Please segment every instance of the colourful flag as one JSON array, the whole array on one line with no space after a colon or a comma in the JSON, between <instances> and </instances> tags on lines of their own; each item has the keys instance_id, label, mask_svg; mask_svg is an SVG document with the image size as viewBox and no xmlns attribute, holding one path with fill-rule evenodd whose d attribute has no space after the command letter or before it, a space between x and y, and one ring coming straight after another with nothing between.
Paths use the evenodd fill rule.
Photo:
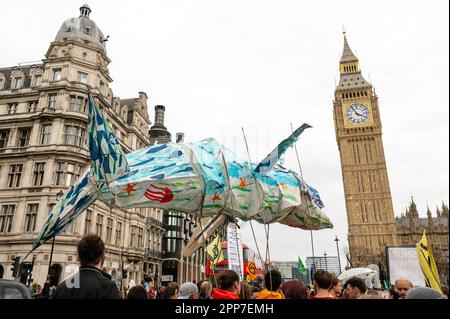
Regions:
<instances>
[{"instance_id":1,"label":"colourful flag","mask_svg":"<svg viewBox=\"0 0 450 319\"><path fill-rule=\"evenodd\" d=\"M250 282L255 280L257 278L256 271L256 266L254 258L252 258L249 262L247 266L247 271L249 279Z\"/></svg>"},{"instance_id":2,"label":"colourful flag","mask_svg":"<svg viewBox=\"0 0 450 319\"><path fill-rule=\"evenodd\" d=\"M88 130L88 143L90 155L92 162L92 172L91 176L98 182L103 182L110 183L125 174L128 170L128 163L119 141L109 126L103 115L98 108L91 94L89 94Z\"/></svg>"},{"instance_id":3,"label":"colourful flag","mask_svg":"<svg viewBox=\"0 0 450 319\"><path fill-rule=\"evenodd\" d=\"M432 253L431 248L428 244L426 234L424 229L422 238L416 245L417 250L421 269L424 275L427 286L432 288L442 293L439 278L438 272Z\"/></svg>"},{"instance_id":4,"label":"colourful flag","mask_svg":"<svg viewBox=\"0 0 450 319\"><path fill-rule=\"evenodd\" d=\"M222 248L222 244L220 235L217 235L215 239L207 246L207 252L211 257L211 268L212 268L218 263L224 260L224 258Z\"/></svg>"},{"instance_id":5,"label":"colourful flag","mask_svg":"<svg viewBox=\"0 0 450 319\"><path fill-rule=\"evenodd\" d=\"M307 275L307 271L303 264L301 259L300 258L299 256L298 258L298 270L299 274L303 275L301 276L305 276Z\"/></svg>"}]
</instances>

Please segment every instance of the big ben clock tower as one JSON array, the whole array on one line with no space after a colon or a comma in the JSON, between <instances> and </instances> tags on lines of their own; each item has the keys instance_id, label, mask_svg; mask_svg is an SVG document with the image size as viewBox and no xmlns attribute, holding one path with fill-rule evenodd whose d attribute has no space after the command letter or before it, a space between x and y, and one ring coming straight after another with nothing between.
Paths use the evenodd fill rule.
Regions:
<instances>
[{"instance_id":1,"label":"big ben clock tower","mask_svg":"<svg viewBox=\"0 0 450 319\"><path fill-rule=\"evenodd\" d=\"M395 220L384 152L382 138L382 128L378 100L371 84L364 79L361 73L358 60L349 47L346 36L344 31L344 48L340 63L340 80L335 92L333 111L337 143L339 148L348 222L348 236L350 259L353 267L363 266L380 261L386 246L397 246Z\"/></svg>"}]
</instances>

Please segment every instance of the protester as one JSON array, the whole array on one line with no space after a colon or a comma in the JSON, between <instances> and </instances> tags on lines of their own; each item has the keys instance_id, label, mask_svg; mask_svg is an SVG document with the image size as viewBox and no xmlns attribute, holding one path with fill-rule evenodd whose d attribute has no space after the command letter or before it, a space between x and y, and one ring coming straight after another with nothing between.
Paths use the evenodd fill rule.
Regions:
<instances>
[{"instance_id":1,"label":"protester","mask_svg":"<svg viewBox=\"0 0 450 319\"><path fill-rule=\"evenodd\" d=\"M446 299L445 296L438 291L434 289L427 287L414 287L409 290L405 297L405 299Z\"/></svg>"},{"instance_id":2,"label":"protester","mask_svg":"<svg viewBox=\"0 0 450 319\"><path fill-rule=\"evenodd\" d=\"M179 293L179 287L177 283L175 282L170 282L166 285L168 286L163 290L161 297L161 299L178 299Z\"/></svg>"},{"instance_id":3,"label":"protester","mask_svg":"<svg viewBox=\"0 0 450 319\"><path fill-rule=\"evenodd\" d=\"M95 235L89 235L80 240L78 247L78 256L81 266L78 273L70 277L60 284L52 297L55 299L122 299L116 284L111 280L111 276L101 270L103 262L105 258L105 245L99 236Z\"/></svg>"},{"instance_id":4,"label":"protester","mask_svg":"<svg viewBox=\"0 0 450 319\"><path fill-rule=\"evenodd\" d=\"M313 284L315 293L314 295L310 295L310 299L335 299L335 298L330 292L331 287L332 289L332 283L333 279L331 273L323 269L319 269L314 273L313 280Z\"/></svg>"},{"instance_id":5,"label":"protester","mask_svg":"<svg viewBox=\"0 0 450 319\"><path fill-rule=\"evenodd\" d=\"M406 296L409 290L413 288L413 285L411 281L405 278L400 278L395 281L395 290L398 295L399 295L399 299L405 299Z\"/></svg>"},{"instance_id":6,"label":"protester","mask_svg":"<svg viewBox=\"0 0 450 319\"><path fill-rule=\"evenodd\" d=\"M365 294L367 288L365 282L361 279L356 277L352 277L346 281L344 288L346 296L346 299L357 299L362 296L361 295Z\"/></svg>"},{"instance_id":7,"label":"protester","mask_svg":"<svg viewBox=\"0 0 450 319\"><path fill-rule=\"evenodd\" d=\"M329 292L334 298L335 299L342 299L342 289L341 284L339 280L335 274L331 274L331 280L332 278L331 285L331 289L330 287Z\"/></svg>"},{"instance_id":8,"label":"protester","mask_svg":"<svg viewBox=\"0 0 450 319\"><path fill-rule=\"evenodd\" d=\"M282 291L286 299L306 299L308 298L307 287L303 282L296 280L292 280L283 284L282 289Z\"/></svg>"},{"instance_id":9,"label":"protester","mask_svg":"<svg viewBox=\"0 0 450 319\"><path fill-rule=\"evenodd\" d=\"M43 299L47 299L50 298L51 294L51 287L50 280L50 276L48 276L46 282L45 282L43 287L42 292L39 298Z\"/></svg>"},{"instance_id":10,"label":"protester","mask_svg":"<svg viewBox=\"0 0 450 319\"><path fill-rule=\"evenodd\" d=\"M281 290L283 286L281 273L277 270L271 270L268 272L266 272L264 279L265 289L260 292L257 298L258 299L283 299L285 298Z\"/></svg>"},{"instance_id":11,"label":"protester","mask_svg":"<svg viewBox=\"0 0 450 319\"><path fill-rule=\"evenodd\" d=\"M199 295L197 285L192 282L186 282L181 285L178 299L199 299Z\"/></svg>"},{"instance_id":12,"label":"protester","mask_svg":"<svg viewBox=\"0 0 450 319\"><path fill-rule=\"evenodd\" d=\"M235 271L231 270L224 270L219 273L217 280L218 288L214 289L212 295L212 299L239 299L239 295L241 287L240 280L238 275Z\"/></svg>"},{"instance_id":13,"label":"protester","mask_svg":"<svg viewBox=\"0 0 450 319\"><path fill-rule=\"evenodd\" d=\"M200 282L200 290L199 299L211 299L212 287L212 286L209 281L205 280L202 282Z\"/></svg>"},{"instance_id":14,"label":"protester","mask_svg":"<svg viewBox=\"0 0 450 319\"><path fill-rule=\"evenodd\" d=\"M146 290L143 286L138 285L133 287L129 290L127 295L127 299L148 299L148 294Z\"/></svg>"},{"instance_id":15,"label":"protester","mask_svg":"<svg viewBox=\"0 0 450 319\"><path fill-rule=\"evenodd\" d=\"M148 284L152 282L152 277L148 275L145 275L144 278L143 282L143 286L146 292L147 292L147 296L150 297L150 292L151 294L150 288L150 284Z\"/></svg>"},{"instance_id":16,"label":"protester","mask_svg":"<svg viewBox=\"0 0 450 319\"><path fill-rule=\"evenodd\" d=\"M240 299L252 299L252 289L250 285L245 282L243 282L241 284L241 288L240 293L239 295Z\"/></svg>"}]
</instances>

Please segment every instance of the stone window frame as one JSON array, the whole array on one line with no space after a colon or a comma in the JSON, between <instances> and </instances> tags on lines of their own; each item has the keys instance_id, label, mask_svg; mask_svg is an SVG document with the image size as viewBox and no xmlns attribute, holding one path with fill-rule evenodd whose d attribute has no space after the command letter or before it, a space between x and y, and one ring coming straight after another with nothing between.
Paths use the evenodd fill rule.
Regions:
<instances>
[{"instance_id":1,"label":"stone window frame","mask_svg":"<svg viewBox=\"0 0 450 319\"><path fill-rule=\"evenodd\" d=\"M79 70L77 70L76 82L84 84L87 84L88 82L89 73ZM85 76L84 80L83 77L83 76Z\"/></svg>"},{"instance_id":2,"label":"stone window frame","mask_svg":"<svg viewBox=\"0 0 450 319\"><path fill-rule=\"evenodd\" d=\"M74 94L71 94L69 97L69 110L73 112L86 113L87 111L88 99L86 96ZM79 106L79 110L75 107L73 106L75 105ZM79 99L80 103L73 103L74 101L77 102Z\"/></svg>"},{"instance_id":3,"label":"stone window frame","mask_svg":"<svg viewBox=\"0 0 450 319\"><path fill-rule=\"evenodd\" d=\"M17 68L18 69L13 69L10 76L11 84L11 90L18 90L24 88L25 76L24 72L21 70ZM20 85L17 85L17 82L19 78L20 80Z\"/></svg>"},{"instance_id":4,"label":"stone window frame","mask_svg":"<svg viewBox=\"0 0 450 319\"><path fill-rule=\"evenodd\" d=\"M6 188L16 188L20 187L20 185L22 178L21 179L23 172L24 174L24 164L22 163L9 164L8 177Z\"/></svg>"},{"instance_id":5,"label":"stone window frame","mask_svg":"<svg viewBox=\"0 0 450 319\"><path fill-rule=\"evenodd\" d=\"M51 137L53 129L53 123L49 122L50 123L41 123L39 145L46 145L50 144L51 140ZM49 131L46 131L46 128L50 127Z\"/></svg>"},{"instance_id":6,"label":"stone window frame","mask_svg":"<svg viewBox=\"0 0 450 319\"><path fill-rule=\"evenodd\" d=\"M62 67L56 67L51 69L52 71L52 76L51 78L53 82L60 81L62 78ZM57 74L59 74L59 77L57 77Z\"/></svg>"},{"instance_id":7,"label":"stone window frame","mask_svg":"<svg viewBox=\"0 0 450 319\"><path fill-rule=\"evenodd\" d=\"M23 227L25 233L31 233L35 231L38 212L39 210L39 202L35 203L28 203L27 205L26 216L25 221ZM34 210L30 208L35 208L35 210ZM31 225L32 222L32 227L30 227Z\"/></svg>"},{"instance_id":8,"label":"stone window frame","mask_svg":"<svg viewBox=\"0 0 450 319\"><path fill-rule=\"evenodd\" d=\"M32 129L32 127L28 126L26 127L19 127L17 130L17 146L20 147L27 147L30 145L30 141ZM23 132L26 132L24 131L28 132L28 134L24 136L20 134ZM26 141L23 144L25 145L21 145L22 143L22 141Z\"/></svg>"},{"instance_id":9,"label":"stone window frame","mask_svg":"<svg viewBox=\"0 0 450 319\"><path fill-rule=\"evenodd\" d=\"M36 112L37 109L39 104L39 100L31 100L33 101L28 101L27 104L27 113L32 113Z\"/></svg>"},{"instance_id":10,"label":"stone window frame","mask_svg":"<svg viewBox=\"0 0 450 319\"><path fill-rule=\"evenodd\" d=\"M17 113L18 105L18 103L16 102L12 103L9 103L5 106L7 107L6 112L7 115L12 115Z\"/></svg>"},{"instance_id":11,"label":"stone window frame","mask_svg":"<svg viewBox=\"0 0 450 319\"><path fill-rule=\"evenodd\" d=\"M75 146L76 147L87 148L87 131L85 127L80 123L70 122L66 122L63 128L62 140L62 144L67 145Z\"/></svg>"},{"instance_id":12,"label":"stone window frame","mask_svg":"<svg viewBox=\"0 0 450 319\"><path fill-rule=\"evenodd\" d=\"M33 166L32 185L33 186L42 186L44 181L45 175L45 167L46 162L35 162Z\"/></svg>"},{"instance_id":13,"label":"stone window frame","mask_svg":"<svg viewBox=\"0 0 450 319\"><path fill-rule=\"evenodd\" d=\"M14 217L17 205L14 203L9 203L1 205L0 212L0 234L4 234L9 233L12 231L12 226L14 221Z\"/></svg>"},{"instance_id":14,"label":"stone window frame","mask_svg":"<svg viewBox=\"0 0 450 319\"><path fill-rule=\"evenodd\" d=\"M10 135L10 129L5 128L1 128L0 131L0 150L5 149L7 148Z\"/></svg>"},{"instance_id":15,"label":"stone window frame","mask_svg":"<svg viewBox=\"0 0 450 319\"><path fill-rule=\"evenodd\" d=\"M30 74L29 74L31 78L31 82L30 87L35 88L41 86L43 77L43 70L40 68L36 66L35 65L31 71L30 69ZM37 79L39 78L40 79L39 83L37 83Z\"/></svg>"}]
</instances>

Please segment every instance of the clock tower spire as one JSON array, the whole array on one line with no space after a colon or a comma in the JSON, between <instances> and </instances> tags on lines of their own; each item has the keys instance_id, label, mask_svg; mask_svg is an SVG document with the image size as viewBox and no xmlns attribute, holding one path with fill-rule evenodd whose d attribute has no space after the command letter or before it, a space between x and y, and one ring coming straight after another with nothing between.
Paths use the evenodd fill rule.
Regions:
<instances>
[{"instance_id":1,"label":"clock tower spire","mask_svg":"<svg viewBox=\"0 0 450 319\"><path fill-rule=\"evenodd\" d=\"M348 237L351 263L353 267L364 266L373 263L377 264L382 258L386 246L397 246L395 219L383 147L381 118L378 103L378 98L375 94L372 85L364 79L361 73L358 59L349 46L345 31L343 51L339 65L340 79L335 91L333 110L336 138L340 155L341 166L344 188L348 226Z\"/></svg>"}]
</instances>

